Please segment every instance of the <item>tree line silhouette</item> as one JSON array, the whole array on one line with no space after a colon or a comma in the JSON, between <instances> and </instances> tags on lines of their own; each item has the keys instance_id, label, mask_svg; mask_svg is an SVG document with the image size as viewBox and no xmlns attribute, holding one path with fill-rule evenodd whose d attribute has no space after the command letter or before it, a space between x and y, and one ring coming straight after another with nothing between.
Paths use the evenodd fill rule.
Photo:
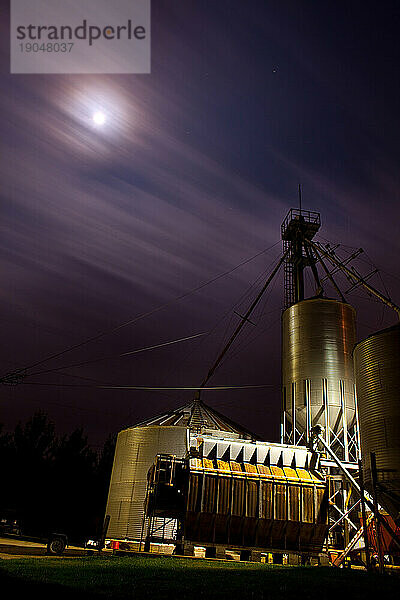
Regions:
<instances>
[{"instance_id":1,"label":"tree line silhouette","mask_svg":"<svg viewBox=\"0 0 400 600\"><path fill-rule=\"evenodd\" d=\"M99 454L88 445L88 440L82 429L77 429L68 435L58 436L54 425L45 413L38 411L25 424L18 423L13 433L5 433L0 427L0 460L2 475L0 498L0 518L16 519L22 535L34 537L45 537L52 533L63 533L67 535L70 543L82 544L89 537L93 537L99 534L103 523L115 446L115 438L109 436Z\"/></svg>"}]
</instances>

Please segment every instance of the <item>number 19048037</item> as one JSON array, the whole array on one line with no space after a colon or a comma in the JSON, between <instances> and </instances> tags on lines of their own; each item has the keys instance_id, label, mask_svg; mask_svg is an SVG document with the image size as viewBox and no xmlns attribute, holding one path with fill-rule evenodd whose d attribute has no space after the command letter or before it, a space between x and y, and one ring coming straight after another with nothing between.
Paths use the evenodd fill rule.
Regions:
<instances>
[{"instance_id":1,"label":"number 19048037","mask_svg":"<svg viewBox=\"0 0 400 600\"><path fill-rule=\"evenodd\" d=\"M25 43L19 43L21 53L22 52L58 52L67 53L71 52L74 45L75 44L71 42L67 43L61 42L63 43L54 42L56 43L49 42L45 43L41 43L35 42L33 43L27 42Z\"/></svg>"}]
</instances>

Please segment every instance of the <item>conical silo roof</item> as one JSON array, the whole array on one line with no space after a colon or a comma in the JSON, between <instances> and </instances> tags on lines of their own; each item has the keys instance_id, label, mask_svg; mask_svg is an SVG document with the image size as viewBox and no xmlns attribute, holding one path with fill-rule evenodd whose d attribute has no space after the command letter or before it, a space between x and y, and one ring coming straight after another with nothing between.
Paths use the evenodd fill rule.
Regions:
<instances>
[{"instance_id":1,"label":"conical silo roof","mask_svg":"<svg viewBox=\"0 0 400 600\"><path fill-rule=\"evenodd\" d=\"M261 438L217 411L198 399L195 399L187 404L159 415L137 424L133 427L158 426L174 426L189 427L191 431L200 433L206 430L219 431L227 433L234 434L243 439L249 439L256 440Z\"/></svg>"}]
</instances>

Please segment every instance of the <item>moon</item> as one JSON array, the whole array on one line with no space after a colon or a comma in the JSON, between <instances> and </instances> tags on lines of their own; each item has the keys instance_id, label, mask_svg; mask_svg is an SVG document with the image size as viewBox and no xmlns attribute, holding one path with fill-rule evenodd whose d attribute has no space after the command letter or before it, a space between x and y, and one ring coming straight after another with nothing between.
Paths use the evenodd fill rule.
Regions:
<instances>
[{"instance_id":1,"label":"moon","mask_svg":"<svg viewBox=\"0 0 400 600\"><path fill-rule=\"evenodd\" d=\"M106 119L106 115L101 111L96 111L93 115L92 117L93 121L96 125L102 125L105 123Z\"/></svg>"}]
</instances>

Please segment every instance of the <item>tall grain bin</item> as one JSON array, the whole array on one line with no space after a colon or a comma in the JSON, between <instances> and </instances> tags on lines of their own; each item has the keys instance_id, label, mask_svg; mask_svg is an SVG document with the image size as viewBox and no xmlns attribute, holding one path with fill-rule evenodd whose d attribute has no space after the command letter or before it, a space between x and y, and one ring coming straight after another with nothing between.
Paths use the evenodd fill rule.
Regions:
<instances>
[{"instance_id":1,"label":"tall grain bin","mask_svg":"<svg viewBox=\"0 0 400 600\"><path fill-rule=\"evenodd\" d=\"M353 360L352 353L356 340L355 311L351 305L336 300L317 297L304 300L292 305L284 311L282 319L282 372L283 394L283 439L286 443L297 444L306 444L309 438L311 428L318 424L324 428L325 439L343 460L357 461L357 442Z\"/></svg>"},{"instance_id":2,"label":"tall grain bin","mask_svg":"<svg viewBox=\"0 0 400 600\"><path fill-rule=\"evenodd\" d=\"M377 465L378 489L378 501L398 523L400 516L400 324L381 331L358 343L354 352L354 359L359 415L365 486L371 491L370 451L375 452Z\"/></svg>"}]
</instances>

